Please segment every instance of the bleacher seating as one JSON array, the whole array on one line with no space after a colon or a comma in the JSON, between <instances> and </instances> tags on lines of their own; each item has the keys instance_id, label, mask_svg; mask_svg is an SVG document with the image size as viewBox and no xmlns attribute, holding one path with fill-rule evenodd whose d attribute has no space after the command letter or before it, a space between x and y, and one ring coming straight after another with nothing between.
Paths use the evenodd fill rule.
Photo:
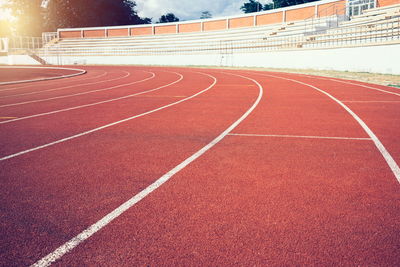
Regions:
<instances>
[{"instance_id":1,"label":"bleacher seating","mask_svg":"<svg viewBox=\"0 0 400 267\"><path fill-rule=\"evenodd\" d=\"M66 56L71 55L77 56L82 55L88 56L95 55L99 56L116 55L146 55L169 54L195 54L226 53L226 50L241 52L250 51L265 51L281 49L293 49L347 45L355 45L357 40L361 43L388 41L398 39L400 19L400 4L392 6L367 10L360 15L352 17L350 20L344 21L345 16L333 16L307 20L253 27L205 32L123 37L95 38L71 38L57 40L41 49L38 54L43 56L62 55Z\"/></svg>"}]
</instances>

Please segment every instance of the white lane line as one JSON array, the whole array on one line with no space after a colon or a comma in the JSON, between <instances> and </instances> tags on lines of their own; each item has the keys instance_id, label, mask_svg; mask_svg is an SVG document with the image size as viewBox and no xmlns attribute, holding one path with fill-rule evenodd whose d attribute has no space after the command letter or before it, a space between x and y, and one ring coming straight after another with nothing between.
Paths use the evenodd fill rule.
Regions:
<instances>
[{"instance_id":1,"label":"white lane line","mask_svg":"<svg viewBox=\"0 0 400 267\"><path fill-rule=\"evenodd\" d=\"M353 100L347 100L343 101L343 100L340 102L347 103L400 103L400 101L374 101L376 100L369 101Z\"/></svg>"},{"instance_id":2,"label":"white lane line","mask_svg":"<svg viewBox=\"0 0 400 267\"><path fill-rule=\"evenodd\" d=\"M373 139L369 138L365 138L345 137L338 137L318 136L311 136L291 135L282 135L262 134L245 134L231 133L230 136L237 136L256 137L274 137L291 138L295 138L314 139L324 139L343 140L363 140L370 141Z\"/></svg>"},{"instance_id":3,"label":"white lane line","mask_svg":"<svg viewBox=\"0 0 400 267\"><path fill-rule=\"evenodd\" d=\"M41 87L42 86L47 86L51 85L56 82L58 83L56 84L63 84L67 82L78 82L91 79L98 78L102 76L108 72L102 71L104 72L100 74L100 76L89 77L85 75L86 76L82 76L87 78L82 79L81 77L77 77L77 79L69 79L57 81L47 81L50 83L40 84ZM29 84L21 86L15 87L4 88L0 89L0 93L3 92L17 90L31 87L35 87L39 86L39 84L38 84L32 83L34 84ZM92 72L95 73L97 72Z\"/></svg>"},{"instance_id":4,"label":"white lane line","mask_svg":"<svg viewBox=\"0 0 400 267\"><path fill-rule=\"evenodd\" d=\"M174 72L170 72L176 74L181 78L173 82L166 85L155 88L141 92L120 97L92 103L76 106L68 108L42 113L32 115L23 117L15 118L8 120L4 121L0 121L0 124L4 124L17 121L33 118L49 115L67 111L83 108L97 105L116 101L136 96L144 94L151 92L170 86L179 82L184 78L181 74Z\"/></svg>"},{"instance_id":5,"label":"white lane line","mask_svg":"<svg viewBox=\"0 0 400 267\"><path fill-rule=\"evenodd\" d=\"M58 79L71 77L84 74L86 73L86 70L70 68L52 67L26 67L6 66L0 66L0 68L4 68L7 69L11 68L16 69L48 69L65 70L69 70L78 71L78 73L71 74L58 76L52 77L34 79L6 82L0 82L0 86L5 85L16 84L21 83L34 82L41 81Z\"/></svg>"},{"instance_id":6,"label":"white lane line","mask_svg":"<svg viewBox=\"0 0 400 267\"><path fill-rule=\"evenodd\" d=\"M294 79L286 78L278 76L266 74L261 74L259 75L273 77L275 78L287 80L307 86L316 90L324 94L330 98L345 109L360 125L372 140L379 151L385 160L395 176L398 182L400 183L400 169L398 165L388 151L384 146L379 139L373 132L359 116L352 111L352 110L339 100L333 96L321 89L317 87Z\"/></svg>"},{"instance_id":7,"label":"white lane line","mask_svg":"<svg viewBox=\"0 0 400 267\"><path fill-rule=\"evenodd\" d=\"M30 92L26 93L22 93L10 95L0 96L0 99L14 97L18 96L22 96L36 94L40 93L45 92L55 91L67 88L76 87L81 86L95 84L109 81L113 81L111 80L105 80L89 83L77 84L77 82L81 82L84 80L95 79L100 78L108 74L106 71L105 73L101 74L101 75L85 79L78 80L74 80L75 82L75 84L68 86L58 87L45 90ZM32 87L34 85L29 85L29 87ZM1 92L6 91L8 90L2 90Z\"/></svg>"},{"instance_id":8,"label":"white lane line","mask_svg":"<svg viewBox=\"0 0 400 267\"><path fill-rule=\"evenodd\" d=\"M258 97L250 108L236 121L212 141L179 164L171 170L162 176L146 188L98 221L76 236L31 266L40 267L48 266L59 259L64 255L70 251L107 225L137 203L161 186L177 173L183 169L218 143L231 131L245 119L256 107L260 101L263 94L263 87L255 80L244 76L232 74L229 74L250 80L257 84L259 88L259 93ZM216 82L216 78L214 77L215 80L214 85Z\"/></svg>"},{"instance_id":9,"label":"white lane line","mask_svg":"<svg viewBox=\"0 0 400 267\"><path fill-rule=\"evenodd\" d=\"M22 155L35 151L51 146L71 140L80 137L108 128L115 125L119 124L156 112L189 100L207 91L213 87L217 82L216 78L210 75L204 73L200 73L212 78L214 81L210 86L203 90L195 94L175 102L160 107L143 113L126 118L118 121L101 126L81 133L52 142L39 146L29 149L0 158L0 161L8 160L9 159Z\"/></svg>"},{"instance_id":10,"label":"white lane line","mask_svg":"<svg viewBox=\"0 0 400 267\"><path fill-rule=\"evenodd\" d=\"M345 81L332 78L319 77L315 77L311 75L302 75L304 76L311 77L309 78L314 78L322 80L328 80L337 82L347 84L354 85L362 87L369 89L378 91L393 95L400 96L400 94L398 93L393 92L381 89L371 86L369 86L352 82L348 81ZM399 88L392 87L390 88L397 89Z\"/></svg>"},{"instance_id":11,"label":"white lane line","mask_svg":"<svg viewBox=\"0 0 400 267\"><path fill-rule=\"evenodd\" d=\"M21 105L28 104L43 102L52 100L56 100L66 98L84 95L98 92L105 91L121 87L143 82L154 78L156 75L152 72L143 71L151 74L151 76L147 78L137 81L129 83L124 84L120 84L116 86L108 87L100 89L92 90L73 94L65 95L54 97L43 99L28 101L16 103L1 105L0 104L0 108L6 107L17 106ZM130 72L122 71L128 74L125 75L125 76L117 78L108 81L113 81L122 79L130 76L131 74Z\"/></svg>"}]
</instances>

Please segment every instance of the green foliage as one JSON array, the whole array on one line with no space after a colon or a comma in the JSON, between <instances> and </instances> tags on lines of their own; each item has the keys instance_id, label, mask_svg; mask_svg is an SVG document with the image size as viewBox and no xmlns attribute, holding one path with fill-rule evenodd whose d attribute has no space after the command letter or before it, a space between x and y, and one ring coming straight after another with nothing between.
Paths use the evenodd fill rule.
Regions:
<instances>
[{"instance_id":1,"label":"green foliage","mask_svg":"<svg viewBox=\"0 0 400 267\"><path fill-rule=\"evenodd\" d=\"M263 10L263 8L262 4L255 0L249 0L249 2L244 3L241 7L240 9L245 13L249 13L261 11Z\"/></svg>"},{"instance_id":2,"label":"green foliage","mask_svg":"<svg viewBox=\"0 0 400 267\"><path fill-rule=\"evenodd\" d=\"M179 18L177 17L172 13L167 13L166 15L162 15L159 19L160 20L156 23L162 23L175 22L179 21Z\"/></svg>"},{"instance_id":3,"label":"green foliage","mask_svg":"<svg viewBox=\"0 0 400 267\"><path fill-rule=\"evenodd\" d=\"M317 0L274 0L273 3L274 1L275 8L285 7L290 6L297 5L310 2L319 1Z\"/></svg>"},{"instance_id":4,"label":"green foliage","mask_svg":"<svg viewBox=\"0 0 400 267\"><path fill-rule=\"evenodd\" d=\"M40 36L43 31L55 31L59 28L87 27L106 26L129 25L151 23L151 19L147 18L140 18L137 14L135 9L136 5L134 1L122 0L51 0L47 9L40 8L41 0L9 0L8 7L12 8L12 14L16 17L18 22L16 31L18 35L36 36Z\"/></svg>"},{"instance_id":5,"label":"green foliage","mask_svg":"<svg viewBox=\"0 0 400 267\"><path fill-rule=\"evenodd\" d=\"M249 13L256 12L264 10L271 10L271 9L284 7L296 5L310 2L319 1L317 0L273 0L273 2L264 5L264 6L259 2L256 0L249 0L249 1L243 4L240 9L245 13Z\"/></svg>"},{"instance_id":6,"label":"green foliage","mask_svg":"<svg viewBox=\"0 0 400 267\"><path fill-rule=\"evenodd\" d=\"M42 26L44 22L44 16L43 18L41 7L40 9L41 0L9 0L5 5L6 8L10 8L12 15L17 19L13 24L9 24L9 27L13 27L14 30L8 29L9 32L14 31L19 35L26 36L40 36L42 31Z\"/></svg>"},{"instance_id":7,"label":"green foliage","mask_svg":"<svg viewBox=\"0 0 400 267\"><path fill-rule=\"evenodd\" d=\"M12 36L12 31L11 26L12 28L12 23L9 21L4 19L0 19L0 37Z\"/></svg>"},{"instance_id":8,"label":"green foliage","mask_svg":"<svg viewBox=\"0 0 400 267\"><path fill-rule=\"evenodd\" d=\"M212 15L210 11L203 11L201 14L200 19L208 19L212 18Z\"/></svg>"}]
</instances>

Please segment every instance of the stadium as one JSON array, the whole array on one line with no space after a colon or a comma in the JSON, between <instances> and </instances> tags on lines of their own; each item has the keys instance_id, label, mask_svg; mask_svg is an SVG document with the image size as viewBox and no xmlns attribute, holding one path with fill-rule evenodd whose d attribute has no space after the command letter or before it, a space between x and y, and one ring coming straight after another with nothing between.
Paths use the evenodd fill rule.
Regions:
<instances>
[{"instance_id":1,"label":"stadium","mask_svg":"<svg viewBox=\"0 0 400 267\"><path fill-rule=\"evenodd\" d=\"M90 25L77 21L62 24L60 3L72 5L73 1L45 0L25 1L43 18L60 22L54 31L40 31L40 38L31 27L23 37L10 29L0 33L0 115L1 239L0 266L389 266L400 266L400 0L337 0L303 1L299 4L280 6L277 1L263 5L254 0L242 1L258 7L250 11L243 3L244 14L158 22L138 17L135 24L117 22L118 18L104 19L103 25ZM92 1L93 9L75 13L79 17L102 17ZM123 1L134 10L136 2Z\"/></svg>"}]
</instances>

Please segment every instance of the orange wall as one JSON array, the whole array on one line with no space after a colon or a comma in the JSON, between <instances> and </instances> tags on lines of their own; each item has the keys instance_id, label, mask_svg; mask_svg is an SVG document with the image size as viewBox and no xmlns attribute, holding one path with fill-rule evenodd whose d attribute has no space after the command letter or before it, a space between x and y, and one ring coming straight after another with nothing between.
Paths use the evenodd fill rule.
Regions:
<instances>
[{"instance_id":1,"label":"orange wall","mask_svg":"<svg viewBox=\"0 0 400 267\"><path fill-rule=\"evenodd\" d=\"M303 20L309 18L313 16L315 12L315 7L313 6L309 7L307 7L299 9L290 10L286 11L286 21L290 21Z\"/></svg>"},{"instance_id":2,"label":"orange wall","mask_svg":"<svg viewBox=\"0 0 400 267\"><path fill-rule=\"evenodd\" d=\"M81 31L60 31L60 38L80 38L81 36Z\"/></svg>"},{"instance_id":3,"label":"orange wall","mask_svg":"<svg viewBox=\"0 0 400 267\"><path fill-rule=\"evenodd\" d=\"M210 21L204 22L203 28L204 26L204 31L221 30L226 29L226 20L219 20L215 21Z\"/></svg>"},{"instance_id":4,"label":"orange wall","mask_svg":"<svg viewBox=\"0 0 400 267\"><path fill-rule=\"evenodd\" d=\"M168 26L156 26L155 29L155 34L171 34L176 33L176 25L170 25Z\"/></svg>"},{"instance_id":5,"label":"orange wall","mask_svg":"<svg viewBox=\"0 0 400 267\"><path fill-rule=\"evenodd\" d=\"M201 30L201 23L191 23L187 24L179 24L178 27L179 27L178 32L181 33L196 32L200 32Z\"/></svg>"},{"instance_id":6,"label":"orange wall","mask_svg":"<svg viewBox=\"0 0 400 267\"><path fill-rule=\"evenodd\" d=\"M129 29L127 28L125 29L109 29L107 33L108 36L110 37L114 37L129 36Z\"/></svg>"},{"instance_id":7,"label":"orange wall","mask_svg":"<svg viewBox=\"0 0 400 267\"><path fill-rule=\"evenodd\" d=\"M85 38L96 37L105 37L105 30L101 29L102 30L84 30L84 36Z\"/></svg>"},{"instance_id":8,"label":"orange wall","mask_svg":"<svg viewBox=\"0 0 400 267\"><path fill-rule=\"evenodd\" d=\"M131 34L132 36L143 35L152 35L152 27L142 27L140 28L131 28Z\"/></svg>"},{"instance_id":9,"label":"orange wall","mask_svg":"<svg viewBox=\"0 0 400 267\"><path fill-rule=\"evenodd\" d=\"M122 29L109 29L107 35L111 37L122 36L153 35L153 26L154 28L154 34L176 34L178 29L178 33L201 32L201 22L186 23L188 24L168 25L160 25L145 27L130 28L130 35L128 28ZM297 21L307 19L314 16L316 10L315 6L305 7L285 11L285 21ZM338 1L319 5L317 8L317 15L320 17L332 15L340 11L345 12L346 0L336 0ZM274 24L283 22L284 11L266 14L261 14L256 16L256 25L261 25ZM252 27L254 23L254 19L251 15L247 17L233 18L229 19L229 28ZM227 29L227 19L220 19L213 21L207 21L203 22L203 27L204 31L224 30ZM105 37L105 31L101 29L99 30L84 30L84 37L88 38L93 37ZM60 31L60 38L77 38L81 37L81 31ZM400 4L400 0L378 0L377 6L388 6L396 4ZM316 6L319 2L315 2Z\"/></svg>"},{"instance_id":10,"label":"orange wall","mask_svg":"<svg viewBox=\"0 0 400 267\"><path fill-rule=\"evenodd\" d=\"M337 12L341 10L344 10L340 13L343 14L346 12L344 11L346 2L347 1L343 0L341 1L340 1L324 4L318 6L318 17L330 16L335 14L339 14Z\"/></svg>"},{"instance_id":11,"label":"orange wall","mask_svg":"<svg viewBox=\"0 0 400 267\"><path fill-rule=\"evenodd\" d=\"M278 12L274 13L261 15L258 15L256 19L256 24L259 25L273 24L277 23L281 23L283 19L283 12Z\"/></svg>"},{"instance_id":12,"label":"orange wall","mask_svg":"<svg viewBox=\"0 0 400 267\"><path fill-rule=\"evenodd\" d=\"M378 7L389 6L389 5L400 4L400 0L379 0L377 1L378 3Z\"/></svg>"},{"instance_id":13,"label":"orange wall","mask_svg":"<svg viewBox=\"0 0 400 267\"><path fill-rule=\"evenodd\" d=\"M254 18L252 17L245 17L241 18L234 18L229 20L229 24L230 28L250 27L254 25Z\"/></svg>"}]
</instances>

